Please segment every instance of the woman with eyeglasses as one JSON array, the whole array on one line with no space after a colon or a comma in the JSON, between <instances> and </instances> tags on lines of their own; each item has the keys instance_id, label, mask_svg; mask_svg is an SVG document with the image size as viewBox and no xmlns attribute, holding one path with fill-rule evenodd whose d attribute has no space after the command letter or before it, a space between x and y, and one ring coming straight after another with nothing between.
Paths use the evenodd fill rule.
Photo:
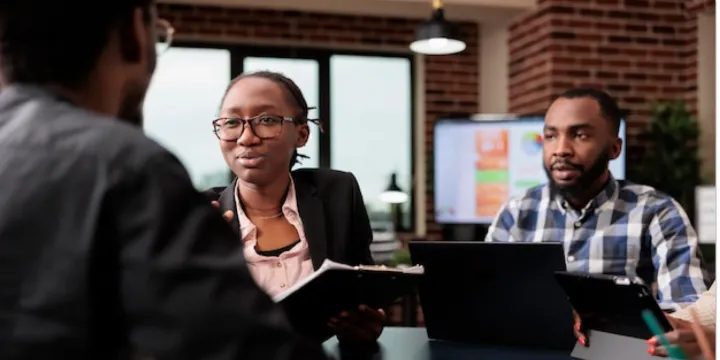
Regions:
<instances>
[{"instance_id":1,"label":"woman with eyeglasses","mask_svg":"<svg viewBox=\"0 0 720 360\"><path fill-rule=\"evenodd\" d=\"M271 296L278 294L309 275L327 259L349 265L373 264L369 246L372 240L372 233L367 212L357 181L351 173L322 169L307 169L290 171L300 156L297 150L306 144L310 133L309 122L319 123L308 118L309 108L299 87L290 79L279 73L264 71L240 75L231 82L222 101L220 117L212 122L225 161L237 178L228 188L218 190L218 205L225 213L232 212L230 222L239 232L248 265L257 283ZM329 326L335 330L341 344L364 345L374 344L382 331L385 315L382 310L362 306L358 309L348 309L331 320Z\"/></svg>"}]
</instances>

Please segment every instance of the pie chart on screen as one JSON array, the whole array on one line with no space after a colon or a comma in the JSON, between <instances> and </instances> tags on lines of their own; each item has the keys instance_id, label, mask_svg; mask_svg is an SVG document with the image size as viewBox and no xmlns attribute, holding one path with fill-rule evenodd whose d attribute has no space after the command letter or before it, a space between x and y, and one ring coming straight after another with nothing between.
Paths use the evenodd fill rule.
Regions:
<instances>
[{"instance_id":1,"label":"pie chart on screen","mask_svg":"<svg viewBox=\"0 0 720 360\"><path fill-rule=\"evenodd\" d=\"M523 150L529 155L533 155L539 153L542 149L542 138L540 134L536 132L528 132L523 135L521 141Z\"/></svg>"}]
</instances>

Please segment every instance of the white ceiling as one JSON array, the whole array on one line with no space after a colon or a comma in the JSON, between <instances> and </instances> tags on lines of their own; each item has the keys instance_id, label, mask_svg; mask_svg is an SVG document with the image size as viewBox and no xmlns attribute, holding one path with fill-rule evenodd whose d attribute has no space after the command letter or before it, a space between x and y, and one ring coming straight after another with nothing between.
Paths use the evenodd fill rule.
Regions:
<instances>
[{"instance_id":1,"label":"white ceiling","mask_svg":"<svg viewBox=\"0 0 720 360\"><path fill-rule=\"evenodd\" d=\"M385 16L393 16L409 18L428 18L432 10L431 0L159 0L165 3L224 6L237 7L252 7L332 13ZM511 18L525 11L532 10L536 5L536 0L444 0L446 18L451 21L458 20L485 23L507 22Z\"/></svg>"}]
</instances>

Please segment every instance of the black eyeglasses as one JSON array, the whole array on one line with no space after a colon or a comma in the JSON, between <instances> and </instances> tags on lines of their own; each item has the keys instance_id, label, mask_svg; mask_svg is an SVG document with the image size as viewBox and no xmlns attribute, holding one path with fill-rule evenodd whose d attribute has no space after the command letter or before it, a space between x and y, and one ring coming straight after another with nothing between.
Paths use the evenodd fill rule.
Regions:
<instances>
[{"instance_id":1,"label":"black eyeglasses","mask_svg":"<svg viewBox=\"0 0 720 360\"><path fill-rule=\"evenodd\" d=\"M213 121L213 131L218 139L225 141L235 141L241 137L246 127L245 124L248 124L253 134L262 140L271 139L280 136L282 132L284 122L296 122L293 118L268 115L261 115L246 119L230 117L219 118Z\"/></svg>"}]
</instances>

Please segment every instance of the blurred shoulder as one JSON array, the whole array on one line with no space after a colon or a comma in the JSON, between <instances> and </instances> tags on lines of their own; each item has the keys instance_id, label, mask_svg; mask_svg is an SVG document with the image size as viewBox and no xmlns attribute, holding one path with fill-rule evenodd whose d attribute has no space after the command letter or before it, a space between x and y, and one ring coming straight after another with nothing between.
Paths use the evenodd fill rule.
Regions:
<instances>
[{"instance_id":1,"label":"blurred shoulder","mask_svg":"<svg viewBox=\"0 0 720 360\"><path fill-rule=\"evenodd\" d=\"M0 144L5 150L1 151L4 155L10 148L20 151L40 149L52 154L61 154L63 159L62 164L53 164L61 168L63 164L81 161L94 166L93 174L77 173L65 173L70 177L79 177L92 176L113 179L126 179L130 174L157 171L156 164L178 167L180 164L175 157L158 143L146 136L141 127L132 125L115 118L87 110L53 96L44 89L28 86L12 86L2 90L0 97Z\"/></svg>"},{"instance_id":2,"label":"blurred shoulder","mask_svg":"<svg viewBox=\"0 0 720 360\"><path fill-rule=\"evenodd\" d=\"M665 216L678 217L682 218L689 223L686 213L682 206L670 195L651 186L636 183L626 180L618 180L618 198L627 208L640 207L644 208L647 214L655 216Z\"/></svg>"}]
</instances>

